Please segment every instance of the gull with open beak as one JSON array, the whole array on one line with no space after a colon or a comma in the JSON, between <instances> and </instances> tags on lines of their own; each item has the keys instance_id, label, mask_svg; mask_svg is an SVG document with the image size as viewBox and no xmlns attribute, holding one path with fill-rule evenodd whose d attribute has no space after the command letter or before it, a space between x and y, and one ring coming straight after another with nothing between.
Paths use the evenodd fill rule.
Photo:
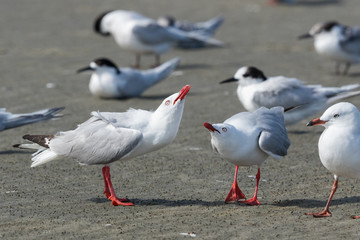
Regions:
<instances>
[{"instance_id":1,"label":"gull with open beak","mask_svg":"<svg viewBox=\"0 0 360 240\"><path fill-rule=\"evenodd\" d=\"M122 161L157 150L172 142L176 137L182 117L185 102L185 98L191 87L187 84L180 91L166 98L154 112L150 111L130 109L126 112L119 113L109 112L92 112L92 117L88 120L80 125L74 130L60 132L54 135L25 135L23 138L33 142L33 144L20 144L15 146L21 148L29 148L39 150L33 155L31 167L35 167L51 161L65 157L74 159L84 165L105 165L102 169L105 185L104 195L111 201L113 205L122 205L131 206L134 204L127 199L118 198L115 194L110 177L110 169L109 164L116 161Z\"/></svg>"},{"instance_id":2,"label":"gull with open beak","mask_svg":"<svg viewBox=\"0 0 360 240\"><path fill-rule=\"evenodd\" d=\"M250 205L260 205L257 195L260 177L260 168L269 155L277 159L286 155L290 144L284 122L283 111L283 107L276 107L269 109L263 107L253 112L241 112L229 118L222 123L212 124L206 122L202 125L210 131L211 139L211 143L213 150L235 165L235 178L231 189L224 202L236 202L246 197L239 188L237 182L237 174L239 166L250 166L255 165L259 168L256 177L256 186L253 198L241 202Z\"/></svg>"}]
</instances>

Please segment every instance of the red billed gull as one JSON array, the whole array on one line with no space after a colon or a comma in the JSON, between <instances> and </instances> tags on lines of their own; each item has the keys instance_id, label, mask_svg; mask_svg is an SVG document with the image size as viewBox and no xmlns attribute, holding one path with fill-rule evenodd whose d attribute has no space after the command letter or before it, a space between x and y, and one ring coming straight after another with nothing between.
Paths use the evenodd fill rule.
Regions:
<instances>
[{"instance_id":1,"label":"red billed gull","mask_svg":"<svg viewBox=\"0 0 360 240\"><path fill-rule=\"evenodd\" d=\"M336 61L336 74L339 74L340 63L345 63L345 68L343 74L346 75L351 65L355 63L360 63L360 27L351 27L343 25L335 21L328 21L315 24L310 30L309 33L299 36L299 39L314 38L314 45L316 52L320 55L328 58L332 60Z\"/></svg>"},{"instance_id":2,"label":"red billed gull","mask_svg":"<svg viewBox=\"0 0 360 240\"><path fill-rule=\"evenodd\" d=\"M269 109L263 107L253 112L242 112L235 115L226 120L222 123L212 124L204 122L204 126L210 131L212 148L231 163L235 164L235 178L231 189L224 202L236 202L241 199L245 198L245 196L238 187L237 180L238 166L250 166L254 165L258 166L258 171L256 177L256 186L253 198L241 202L251 205L258 205L260 204L257 198L257 194L260 177L260 168L268 156L279 158L286 155L290 144L284 122L282 107L276 107Z\"/></svg>"},{"instance_id":3,"label":"red billed gull","mask_svg":"<svg viewBox=\"0 0 360 240\"><path fill-rule=\"evenodd\" d=\"M98 58L91 62L89 66L78 70L77 72L89 71L93 71L90 79L89 88L93 95L103 98L123 98L138 97L146 90L169 76L174 70L179 63L179 58L175 58L168 61L155 68L142 71L131 68L118 68L111 60L104 58Z\"/></svg>"},{"instance_id":4,"label":"red billed gull","mask_svg":"<svg viewBox=\"0 0 360 240\"><path fill-rule=\"evenodd\" d=\"M130 109L126 112L119 113L105 112L92 112L92 117L88 120L78 126L75 130L60 132L55 135L25 135L24 138L34 143L33 145L27 144L16 145L16 147L25 148L33 148L39 150L33 155L31 167L35 167L48 162L65 157L74 159L84 165L105 165L102 170L105 184L105 189L104 193L107 198L112 201L112 205L121 205L132 206L133 204L127 199L117 198L113 188L110 176L110 168L108 165L113 162L125 160L157 150L172 142L176 137L181 120L185 102L185 98L191 87L186 84L180 91L166 98L154 112L150 111Z\"/></svg>"},{"instance_id":5,"label":"red billed gull","mask_svg":"<svg viewBox=\"0 0 360 240\"><path fill-rule=\"evenodd\" d=\"M240 101L247 111L254 111L262 106L269 108L277 106L281 106L285 109L296 108L291 111L287 111L284 115L286 125L294 124L318 112L323 110L330 105L339 100L360 94L360 91L350 91L360 87L360 84L354 84L337 87L324 87L320 85L306 85L301 81L295 78L290 78L282 76L266 77L263 72L255 67L241 67L232 78L225 80L219 83L238 82L237 94Z\"/></svg>"},{"instance_id":6,"label":"red billed gull","mask_svg":"<svg viewBox=\"0 0 360 240\"><path fill-rule=\"evenodd\" d=\"M333 173L335 178L329 199L323 211L316 213L306 213L306 215L312 215L315 217L328 217L332 215L329 209L331 201L337 189L339 177L348 177L358 179L360 178L360 114L357 108L353 104L345 102L341 102L330 107L325 111L321 117L313 120L308 123L307 126L322 125L326 128L321 135L318 144L319 156L322 163L329 171ZM356 216L352 218L360 218L360 216Z\"/></svg>"}]
</instances>

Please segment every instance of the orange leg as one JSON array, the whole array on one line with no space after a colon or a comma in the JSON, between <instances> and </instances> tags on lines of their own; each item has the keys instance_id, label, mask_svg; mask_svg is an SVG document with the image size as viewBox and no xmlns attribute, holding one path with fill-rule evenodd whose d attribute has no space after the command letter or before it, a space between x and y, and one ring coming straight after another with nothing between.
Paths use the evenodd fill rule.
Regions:
<instances>
[{"instance_id":1,"label":"orange leg","mask_svg":"<svg viewBox=\"0 0 360 240\"><path fill-rule=\"evenodd\" d=\"M313 215L311 216L319 218L322 217L330 217L331 215L331 213L329 209L332 198L335 193L338 186L338 179L336 175L335 177L335 181L334 181L330 196L329 197L328 201L323 211L316 213L305 213L305 215Z\"/></svg>"},{"instance_id":2,"label":"orange leg","mask_svg":"<svg viewBox=\"0 0 360 240\"><path fill-rule=\"evenodd\" d=\"M258 171L256 177L256 185L255 192L253 198L243 201L240 202L243 203L244 203L251 206L257 205L261 205L260 204L257 198L258 188L260 177L260 168L258 168Z\"/></svg>"},{"instance_id":3,"label":"orange leg","mask_svg":"<svg viewBox=\"0 0 360 240\"><path fill-rule=\"evenodd\" d=\"M108 166L104 166L102 169L103 174L104 178L105 185L105 189L104 193L107 198L113 202L111 203L115 206L121 205L124 206L133 206L134 204L127 199L117 198L114 191L111 180L110 172L110 168Z\"/></svg>"},{"instance_id":4,"label":"orange leg","mask_svg":"<svg viewBox=\"0 0 360 240\"><path fill-rule=\"evenodd\" d=\"M245 196L239 188L237 182L237 178L238 166L236 166L235 169L235 175L233 184L231 189L225 200L226 203L231 202L236 202L241 199L245 199Z\"/></svg>"}]
</instances>

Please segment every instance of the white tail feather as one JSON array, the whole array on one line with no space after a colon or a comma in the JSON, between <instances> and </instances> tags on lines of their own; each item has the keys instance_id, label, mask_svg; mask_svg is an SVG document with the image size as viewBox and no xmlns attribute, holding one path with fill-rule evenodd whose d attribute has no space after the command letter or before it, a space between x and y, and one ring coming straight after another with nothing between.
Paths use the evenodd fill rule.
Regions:
<instances>
[{"instance_id":1,"label":"white tail feather","mask_svg":"<svg viewBox=\"0 0 360 240\"><path fill-rule=\"evenodd\" d=\"M46 163L54 160L58 159L59 156L54 152L49 149L48 149L39 153L35 156L32 159L33 163L32 161L31 167L35 167Z\"/></svg>"},{"instance_id":2,"label":"white tail feather","mask_svg":"<svg viewBox=\"0 0 360 240\"><path fill-rule=\"evenodd\" d=\"M339 100L340 100L351 97L358 95L360 95L360 91L355 91L353 92L348 92L341 94L335 96L330 98L329 100L328 98L327 104L331 104Z\"/></svg>"}]
</instances>

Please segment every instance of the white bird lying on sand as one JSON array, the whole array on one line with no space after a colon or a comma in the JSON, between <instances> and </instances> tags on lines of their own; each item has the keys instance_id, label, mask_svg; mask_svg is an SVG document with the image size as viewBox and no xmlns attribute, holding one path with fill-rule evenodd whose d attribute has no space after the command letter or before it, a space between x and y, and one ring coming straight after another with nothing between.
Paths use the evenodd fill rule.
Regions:
<instances>
[{"instance_id":1,"label":"white bird lying on sand","mask_svg":"<svg viewBox=\"0 0 360 240\"><path fill-rule=\"evenodd\" d=\"M124 49L136 53L136 60L135 67L140 67L140 60L141 54L155 54L155 66L160 65L160 55L165 53L179 41L189 39L194 39L218 46L223 46L222 42L215 39L192 32L188 32L182 31L173 27L165 27L161 26L154 20L135 12L122 10L115 10L106 12L97 17L94 24L94 28L95 32L101 35L106 36L112 35L119 46Z\"/></svg>"},{"instance_id":2,"label":"white bird lying on sand","mask_svg":"<svg viewBox=\"0 0 360 240\"><path fill-rule=\"evenodd\" d=\"M285 110L296 106L293 110L285 112L284 116L286 125L294 124L324 109L336 101L360 94L360 91L350 91L360 87L360 84L354 84L337 87L324 87L320 85L306 85L301 81L295 78L289 78L282 76L271 77L267 78L262 71L254 67L242 67L235 73L234 77L221 82L219 83L238 82L237 94L240 101L246 110L250 111L254 111L262 106L269 108L277 106L282 106Z\"/></svg>"},{"instance_id":3,"label":"white bird lying on sand","mask_svg":"<svg viewBox=\"0 0 360 240\"><path fill-rule=\"evenodd\" d=\"M45 109L34 112L28 113L13 114L9 112L8 111L7 113L5 108L1 108L0 111L0 131L21 126L24 125L34 123L51 119L55 119L62 116L62 115L58 114L56 114L64 109L64 107L56 107L58 108Z\"/></svg>"},{"instance_id":4,"label":"white bird lying on sand","mask_svg":"<svg viewBox=\"0 0 360 240\"><path fill-rule=\"evenodd\" d=\"M227 160L235 165L235 178L231 189L224 202L236 202L246 197L239 188L237 182L237 174L239 166L247 166L258 165L258 170L256 177L256 186L253 198L241 202L251 205L258 205L260 204L257 198L258 187L260 178L260 168L268 156L279 158L286 155L290 144L284 122L283 111L283 107L276 107L269 109L263 107L253 112L242 112L234 115L222 123L214 124L204 123L204 126L210 131L212 148Z\"/></svg>"},{"instance_id":5,"label":"white bird lying on sand","mask_svg":"<svg viewBox=\"0 0 360 240\"><path fill-rule=\"evenodd\" d=\"M314 45L316 52L320 55L328 58L332 60L336 61L336 74L339 74L340 63L345 63L346 64L343 74L346 75L351 65L351 64L360 63L360 27L351 27L343 25L335 21L326 21L328 22L317 23L310 29L309 33L299 36L299 39L314 38Z\"/></svg>"},{"instance_id":6,"label":"white bird lying on sand","mask_svg":"<svg viewBox=\"0 0 360 240\"><path fill-rule=\"evenodd\" d=\"M113 188L110 176L110 169L109 164L115 161L120 161L129 159L160 149L174 140L177 134L181 120L185 101L185 97L190 90L190 86L186 84L180 91L166 98L154 112L142 110L129 109L127 112L118 113L104 112L92 112L92 117L88 120L80 125L74 130L64 132L60 132L55 135L25 135L23 138L35 143L33 145L27 144L14 145L14 147L37 149L38 151L33 155L31 167L35 167L48 162L64 157L75 159L81 164L88 165L100 164L105 165L102 169L105 185L104 195L111 201L113 205L121 205L132 206L133 204L127 199L117 198Z\"/></svg>"},{"instance_id":7,"label":"white bird lying on sand","mask_svg":"<svg viewBox=\"0 0 360 240\"><path fill-rule=\"evenodd\" d=\"M189 21L182 21L176 20L173 16L165 15L167 16L162 16L158 18L157 22L162 26L167 27L171 26L186 32L194 32L198 34L203 35L207 37L212 37L217 29L223 24L224 18L220 16L215 17L207 21L194 23ZM192 39L187 39L185 40L181 40L177 43L177 47L187 49L198 48L202 48L206 46L206 42Z\"/></svg>"},{"instance_id":8,"label":"white bird lying on sand","mask_svg":"<svg viewBox=\"0 0 360 240\"><path fill-rule=\"evenodd\" d=\"M90 79L89 88L91 93L96 96L103 98L123 98L138 97L147 89L169 76L174 70L179 63L179 58L175 58L166 62L155 68L142 71L131 68L118 68L111 60L104 58L99 58L91 62L89 66L78 70L77 73L89 70L93 71Z\"/></svg>"},{"instance_id":9,"label":"white bird lying on sand","mask_svg":"<svg viewBox=\"0 0 360 240\"><path fill-rule=\"evenodd\" d=\"M335 181L334 181L330 196L324 210L317 213L308 213L305 215L311 215L315 217L328 217L332 215L329 209L331 201L337 189L339 177L348 177L358 179L360 179L360 114L357 108L353 104L345 102L341 102L330 107L325 111L321 117L313 120L308 123L307 126L322 125L326 128L321 135L318 143L319 155L321 162L328 170L334 174ZM360 218L360 216L353 216L353 218Z\"/></svg>"}]
</instances>

